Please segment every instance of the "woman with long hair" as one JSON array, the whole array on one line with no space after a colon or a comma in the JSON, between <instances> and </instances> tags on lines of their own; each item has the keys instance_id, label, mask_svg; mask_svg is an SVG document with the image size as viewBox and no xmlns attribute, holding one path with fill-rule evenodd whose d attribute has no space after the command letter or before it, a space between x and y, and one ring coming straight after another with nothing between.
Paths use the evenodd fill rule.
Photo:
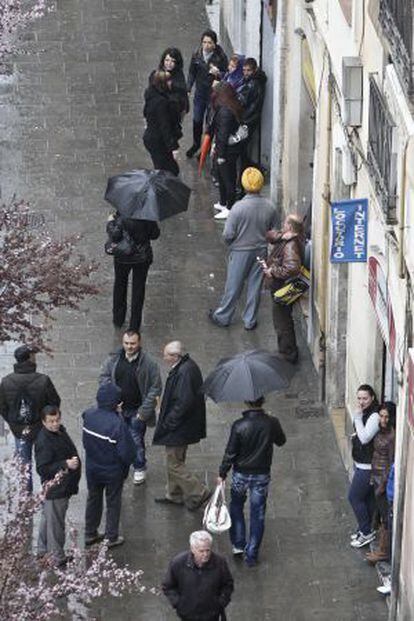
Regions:
<instances>
[{"instance_id":1,"label":"woman with long hair","mask_svg":"<svg viewBox=\"0 0 414 621\"><path fill-rule=\"evenodd\" d=\"M358 388L357 395L358 408L353 417L354 433L352 437L352 455L354 463L354 474L350 488L348 498L356 517L358 524L358 530L351 538L351 546L357 548L367 545L375 538L375 532L372 528L372 522L375 506L374 490L371 479L372 461L374 450L374 439L380 428L379 406L375 391L369 384L363 384Z\"/></svg>"},{"instance_id":2,"label":"woman with long hair","mask_svg":"<svg viewBox=\"0 0 414 621\"><path fill-rule=\"evenodd\" d=\"M242 121L243 109L232 86L226 82L221 82L214 87L214 103L215 113L209 131L210 135L214 136L218 180L219 182L220 202L214 206L220 212L214 216L217 220L226 219L236 198L237 166L237 161L240 151L240 143L229 144L230 136L236 133Z\"/></svg>"},{"instance_id":3,"label":"woman with long hair","mask_svg":"<svg viewBox=\"0 0 414 621\"><path fill-rule=\"evenodd\" d=\"M176 116L178 124L181 126L182 119L189 110L189 102L186 81L183 70L183 60L181 52L178 48L171 47L164 50L161 57L158 69L169 73L170 77L170 85L169 98L173 112Z\"/></svg>"},{"instance_id":4,"label":"woman with long hair","mask_svg":"<svg viewBox=\"0 0 414 621\"><path fill-rule=\"evenodd\" d=\"M158 70L153 72L150 77L150 83L145 92L145 96L144 116L147 122L147 126L143 136L144 145L150 154L155 169L167 170L177 176L179 173L179 168L174 156L174 151L178 150L178 138L180 135L180 130L176 116L172 111L169 99L171 80L170 74L165 71Z\"/></svg>"},{"instance_id":5,"label":"woman with long hair","mask_svg":"<svg viewBox=\"0 0 414 621\"><path fill-rule=\"evenodd\" d=\"M380 422L379 431L374 439L374 448L372 461L371 480L374 487L375 500L380 522L378 547L375 551L369 552L366 556L367 560L371 563L389 559L390 547L389 526L388 521L389 511L389 507L386 494L386 489L389 472L394 461L396 405L392 402L384 402L379 409L379 416Z\"/></svg>"}]
</instances>

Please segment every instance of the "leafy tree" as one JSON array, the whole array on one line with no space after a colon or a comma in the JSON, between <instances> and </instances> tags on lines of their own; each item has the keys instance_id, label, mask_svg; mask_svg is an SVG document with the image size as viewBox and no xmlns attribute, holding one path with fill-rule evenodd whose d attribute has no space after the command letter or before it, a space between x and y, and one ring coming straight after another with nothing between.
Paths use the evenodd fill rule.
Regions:
<instances>
[{"instance_id":1,"label":"leafy tree","mask_svg":"<svg viewBox=\"0 0 414 621\"><path fill-rule=\"evenodd\" d=\"M54 239L36 214L31 211L28 204L23 201L17 202L13 200L10 204L0 205L0 342L11 340L31 341L46 351L50 351L44 341L43 335L53 317L53 311L62 307L78 309L81 301L87 296L98 292L96 285L91 282L89 277L97 268L97 264L76 253L76 245L81 237L77 235Z\"/></svg>"}]
</instances>

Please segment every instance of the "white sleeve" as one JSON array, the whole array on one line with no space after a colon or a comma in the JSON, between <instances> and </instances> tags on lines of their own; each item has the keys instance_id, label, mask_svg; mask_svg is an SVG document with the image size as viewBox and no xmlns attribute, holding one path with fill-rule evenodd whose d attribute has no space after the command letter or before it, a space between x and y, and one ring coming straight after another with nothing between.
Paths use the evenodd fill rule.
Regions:
<instances>
[{"instance_id":1,"label":"white sleeve","mask_svg":"<svg viewBox=\"0 0 414 621\"><path fill-rule=\"evenodd\" d=\"M357 434L360 441L363 445L369 443L375 436L379 430L379 413L373 413L369 418L365 426L364 425L361 417L356 417L354 420L355 429Z\"/></svg>"}]
</instances>

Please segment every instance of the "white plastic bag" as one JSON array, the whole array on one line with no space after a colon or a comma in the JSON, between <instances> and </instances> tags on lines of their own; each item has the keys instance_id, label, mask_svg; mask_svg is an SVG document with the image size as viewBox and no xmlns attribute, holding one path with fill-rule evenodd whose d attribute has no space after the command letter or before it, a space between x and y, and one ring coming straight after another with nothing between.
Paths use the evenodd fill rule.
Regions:
<instances>
[{"instance_id":1,"label":"white plastic bag","mask_svg":"<svg viewBox=\"0 0 414 621\"><path fill-rule=\"evenodd\" d=\"M205 509L203 519L203 527L211 533L218 534L227 531L231 526L231 518L225 502L224 483L217 484L217 486L210 500Z\"/></svg>"}]
</instances>

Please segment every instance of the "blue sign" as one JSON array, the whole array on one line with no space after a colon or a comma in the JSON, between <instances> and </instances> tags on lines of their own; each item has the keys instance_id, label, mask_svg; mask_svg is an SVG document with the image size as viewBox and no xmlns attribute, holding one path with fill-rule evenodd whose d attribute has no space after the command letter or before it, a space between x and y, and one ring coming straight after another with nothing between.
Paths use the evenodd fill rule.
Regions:
<instances>
[{"instance_id":1,"label":"blue sign","mask_svg":"<svg viewBox=\"0 0 414 621\"><path fill-rule=\"evenodd\" d=\"M357 199L336 202L331 204L332 214L332 226L331 263L354 262L367 262L368 212L368 199Z\"/></svg>"}]
</instances>

